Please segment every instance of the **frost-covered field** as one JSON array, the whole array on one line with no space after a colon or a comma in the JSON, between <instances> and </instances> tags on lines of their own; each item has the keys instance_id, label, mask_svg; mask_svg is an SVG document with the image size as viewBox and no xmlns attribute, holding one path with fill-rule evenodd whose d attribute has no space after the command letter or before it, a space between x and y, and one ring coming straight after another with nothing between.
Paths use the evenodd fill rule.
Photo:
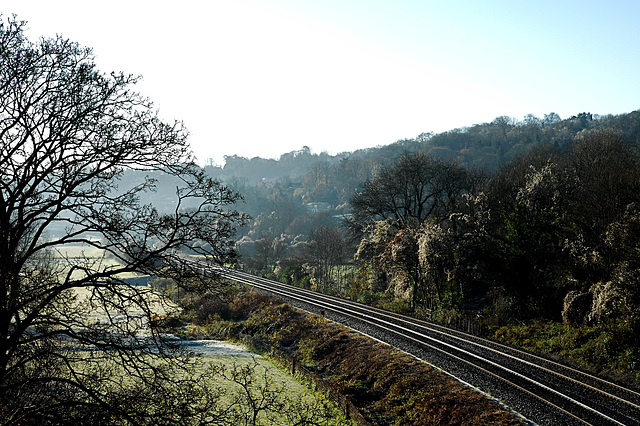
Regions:
<instances>
[{"instance_id":1,"label":"frost-covered field","mask_svg":"<svg viewBox=\"0 0 640 426\"><path fill-rule=\"evenodd\" d=\"M253 358L258 357L262 358L261 356L249 351L243 346L215 340L182 340L181 345L184 349L201 355L217 357L218 356L224 356L240 358L247 357Z\"/></svg>"},{"instance_id":2,"label":"frost-covered field","mask_svg":"<svg viewBox=\"0 0 640 426\"><path fill-rule=\"evenodd\" d=\"M88 245L64 245L53 251L52 256L58 263L58 276L64 276L72 265L80 265L95 271L99 271L109 268L116 268L120 265L115 257L105 255L104 251ZM136 299L133 297L127 301L126 288L121 291L121 303L130 305L125 316L122 312L105 312L105 304L99 303L94 288L73 288L78 313L82 311L89 322L119 321L124 319L141 318L143 312L132 302ZM179 308L173 303L160 295L145 285L147 276L129 272L117 275L118 279L130 280L132 284L130 291L131 295L135 293L142 294L154 313L161 316L174 312ZM73 280L82 278L83 268L78 268L71 276Z\"/></svg>"},{"instance_id":3,"label":"frost-covered field","mask_svg":"<svg viewBox=\"0 0 640 426\"><path fill-rule=\"evenodd\" d=\"M95 269L112 268L120 265L115 257L106 255L104 251L95 247L87 245L77 245L70 244L57 247L52 254L54 259L58 260L62 266L66 263L73 264L90 264ZM118 274L118 278L126 279L139 277L139 275L134 273Z\"/></svg>"}]
</instances>

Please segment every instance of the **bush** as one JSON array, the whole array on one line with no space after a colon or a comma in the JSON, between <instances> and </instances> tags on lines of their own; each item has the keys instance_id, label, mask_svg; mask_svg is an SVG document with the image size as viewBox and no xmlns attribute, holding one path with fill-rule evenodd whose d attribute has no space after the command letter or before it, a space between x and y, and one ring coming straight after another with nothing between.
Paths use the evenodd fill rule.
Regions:
<instances>
[{"instance_id":1,"label":"bush","mask_svg":"<svg viewBox=\"0 0 640 426\"><path fill-rule=\"evenodd\" d=\"M534 352L564 358L598 374L603 374L637 387L640 379L640 350L638 344L640 332L640 320L630 318L613 324L593 326L570 326L555 322L545 322L539 321L513 326L504 326L495 331L493 338Z\"/></svg>"},{"instance_id":2,"label":"bush","mask_svg":"<svg viewBox=\"0 0 640 426\"><path fill-rule=\"evenodd\" d=\"M394 312L402 314L409 314L413 311L408 301L399 299L389 300L382 299L378 304L382 308Z\"/></svg>"},{"instance_id":3,"label":"bush","mask_svg":"<svg viewBox=\"0 0 640 426\"><path fill-rule=\"evenodd\" d=\"M366 290L364 291L358 295L357 301L364 304L371 305L376 305L378 301L381 297L381 294L373 291Z\"/></svg>"}]
</instances>

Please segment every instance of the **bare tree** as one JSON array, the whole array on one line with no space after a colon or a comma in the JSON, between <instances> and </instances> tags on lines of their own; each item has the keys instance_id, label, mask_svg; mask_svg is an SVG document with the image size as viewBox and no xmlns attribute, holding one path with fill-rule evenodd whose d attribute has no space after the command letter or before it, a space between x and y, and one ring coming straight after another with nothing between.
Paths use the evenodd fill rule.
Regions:
<instances>
[{"instance_id":1,"label":"bare tree","mask_svg":"<svg viewBox=\"0 0 640 426\"><path fill-rule=\"evenodd\" d=\"M568 155L569 168L574 173L577 183L571 205L569 206L570 214L575 217L587 241L595 246L601 245L603 235L610 224L622 219L628 204L640 202L640 158L636 149L631 145L625 142L621 133L614 131L593 131L586 134L583 140L574 145Z\"/></svg>"},{"instance_id":2,"label":"bare tree","mask_svg":"<svg viewBox=\"0 0 640 426\"><path fill-rule=\"evenodd\" d=\"M196 279L200 273L176 253L184 247L219 264L233 259L233 228L244 220L242 215L227 208L240 196L208 177L193 162L187 142L187 132L179 122L168 124L160 120L150 101L131 90L139 78L119 73L104 74L97 71L91 50L58 36L32 43L24 35L25 23L12 18L0 23L0 255L0 417L8 424L27 422L91 424L131 423L172 423L171 415L187 418L190 409L179 395L190 389L173 370L188 361L189 357L166 357L173 348L153 326L152 316L163 303L145 288L128 286L120 276L132 272L172 277L189 290L208 291L219 285L215 277ZM126 170L169 174L181 183L175 190L175 209L163 215L153 205L140 205L140 195L155 189L156 181L150 177L133 184L121 178ZM71 244L104 253L104 257L65 254L65 248ZM127 378L125 383L114 378L114 361Z\"/></svg>"},{"instance_id":3,"label":"bare tree","mask_svg":"<svg viewBox=\"0 0 640 426\"><path fill-rule=\"evenodd\" d=\"M455 163L447 162L420 153L403 156L397 163L382 168L378 175L364 183L362 189L350 201L353 213L350 225L353 230L362 231L363 227L378 220L390 220L394 227L415 226L429 218L440 220L446 219L463 193L471 192L480 178L476 173L465 169Z\"/></svg>"},{"instance_id":4,"label":"bare tree","mask_svg":"<svg viewBox=\"0 0 640 426\"><path fill-rule=\"evenodd\" d=\"M348 423L339 419L335 407L325 401L314 398L305 399L303 394L291 395L286 382L280 382L275 379L273 370L266 367L254 359L253 362L228 366L214 366L210 368L216 377L221 377L224 381L217 386L224 386L228 388L226 394L229 400L220 411L218 418L224 418L225 422L219 424L231 424L239 426L253 426L260 425L285 424L295 426L315 426L342 425Z\"/></svg>"},{"instance_id":5,"label":"bare tree","mask_svg":"<svg viewBox=\"0 0 640 426\"><path fill-rule=\"evenodd\" d=\"M307 248L307 256L311 261L314 266L314 275L318 282L318 290L325 292L329 288L326 286L334 281L333 273L345 263L347 250L346 243L342 230L336 226L320 226L312 231L309 244Z\"/></svg>"}]
</instances>

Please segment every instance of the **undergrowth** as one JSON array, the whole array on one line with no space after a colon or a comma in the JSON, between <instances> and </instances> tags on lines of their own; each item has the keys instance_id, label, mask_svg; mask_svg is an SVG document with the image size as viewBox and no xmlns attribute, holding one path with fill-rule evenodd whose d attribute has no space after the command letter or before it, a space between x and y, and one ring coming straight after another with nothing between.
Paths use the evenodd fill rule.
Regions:
<instances>
[{"instance_id":1,"label":"undergrowth","mask_svg":"<svg viewBox=\"0 0 640 426\"><path fill-rule=\"evenodd\" d=\"M567 360L582 368L608 377L635 388L640 388L640 348L638 344L640 339L638 325L635 321L627 320L618 323L593 326L582 325L578 326L570 326L555 322L548 322L538 321L524 324L499 327L491 337L504 342L533 352Z\"/></svg>"}]
</instances>

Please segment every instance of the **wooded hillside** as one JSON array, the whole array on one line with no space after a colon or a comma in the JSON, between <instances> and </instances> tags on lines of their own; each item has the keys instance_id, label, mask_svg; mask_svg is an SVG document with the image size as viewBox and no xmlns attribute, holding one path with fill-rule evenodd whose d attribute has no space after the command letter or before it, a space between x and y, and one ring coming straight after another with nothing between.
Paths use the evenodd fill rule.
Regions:
<instances>
[{"instance_id":1,"label":"wooded hillside","mask_svg":"<svg viewBox=\"0 0 640 426\"><path fill-rule=\"evenodd\" d=\"M640 359L637 337L640 326L640 277L640 159L638 151L640 132L640 110L617 116L599 116L584 112L563 121L555 114L517 120L502 116L490 122L437 134L425 134L385 146L336 155L314 154L307 148L282 155L279 160L231 157L224 167L206 167L207 172L242 193L245 201L237 207L253 216L249 224L240 231L238 246L242 257L242 267L292 283L420 315L428 312L444 321L460 317L480 318L489 326L507 325L516 320L538 320L562 322L568 327L597 327L607 323L611 331L599 350L626 354L616 362L626 365Z\"/></svg>"}]
</instances>

